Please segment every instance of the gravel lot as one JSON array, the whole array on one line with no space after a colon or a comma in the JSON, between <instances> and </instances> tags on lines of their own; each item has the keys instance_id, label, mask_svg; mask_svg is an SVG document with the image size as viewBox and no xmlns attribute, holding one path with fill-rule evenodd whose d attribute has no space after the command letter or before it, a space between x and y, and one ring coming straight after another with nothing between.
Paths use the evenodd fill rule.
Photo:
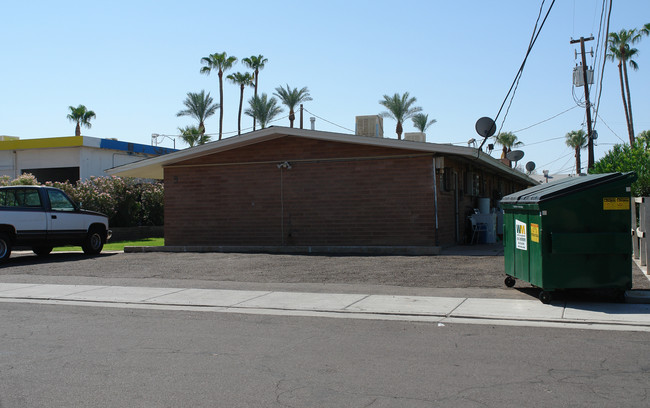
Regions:
<instances>
[{"instance_id":1,"label":"gravel lot","mask_svg":"<svg viewBox=\"0 0 650 408\"><path fill-rule=\"evenodd\" d=\"M13 281L37 281L56 283L56 278L80 283L97 282L108 280L157 286L170 281L179 286L230 287L248 288L263 285L280 284L305 290L318 290L325 286L332 287L339 285L339 291L350 291L345 286L352 285L353 289L371 285L376 293L380 287L433 289L496 289L513 292L504 288L504 259L503 255L476 256L458 255L463 252L462 247L460 251L450 251L454 255L428 256L344 256L214 253L104 253L99 256L89 258L80 253L54 253L45 258L36 257L30 252L20 252L13 254L9 261L0 268L0 275ZM634 289L650 289L650 282L634 265ZM526 283L517 281L517 288L524 291L532 286ZM407 293L417 293L412 290Z\"/></svg>"}]
</instances>

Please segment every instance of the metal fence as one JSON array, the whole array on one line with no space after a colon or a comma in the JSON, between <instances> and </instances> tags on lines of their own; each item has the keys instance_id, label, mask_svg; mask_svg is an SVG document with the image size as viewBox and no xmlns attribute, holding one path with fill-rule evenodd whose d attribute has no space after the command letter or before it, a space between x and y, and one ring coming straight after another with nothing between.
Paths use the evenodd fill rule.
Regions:
<instances>
[{"instance_id":1,"label":"metal fence","mask_svg":"<svg viewBox=\"0 0 650 408\"><path fill-rule=\"evenodd\" d=\"M632 216L633 253L634 259L639 259L642 266L647 266L649 261L650 243L648 236L650 233L650 197L634 197L634 204L631 212Z\"/></svg>"}]
</instances>

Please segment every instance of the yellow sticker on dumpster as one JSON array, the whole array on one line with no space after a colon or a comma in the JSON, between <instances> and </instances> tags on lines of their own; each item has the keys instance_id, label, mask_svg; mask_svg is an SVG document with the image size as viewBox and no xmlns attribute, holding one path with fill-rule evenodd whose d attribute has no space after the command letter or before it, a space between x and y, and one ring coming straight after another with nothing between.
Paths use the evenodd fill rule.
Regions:
<instances>
[{"instance_id":1,"label":"yellow sticker on dumpster","mask_svg":"<svg viewBox=\"0 0 650 408\"><path fill-rule=\"evenodd\" d=\"M539 225L534 223L531 223L530 225L531 241L539 243Z\"/></svg>"},{"instance_id":2,"label":"yellow sticker on dumpster","mask_svg":"<svg viewBox=\"0 0 650 408\"><path fill-rule=\"evenodd\" d=\"M614 210L630 210L630 197L603 197L603 210L607 211Z\"/></svg>"}]
</instances>

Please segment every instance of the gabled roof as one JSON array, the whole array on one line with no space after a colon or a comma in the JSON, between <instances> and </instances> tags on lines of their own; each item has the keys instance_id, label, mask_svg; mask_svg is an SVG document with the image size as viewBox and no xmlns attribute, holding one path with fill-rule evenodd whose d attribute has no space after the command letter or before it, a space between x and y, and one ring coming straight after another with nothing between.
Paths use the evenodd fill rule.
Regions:
<instances>
[{"instance_id":1,"label":"gabled roof","mask_svg":"<svg viewBox=\"0 0 650 408\"><path fill-rule=\"evenodd\" d=\"M473 148L443 144L416 142L395 139L368 137L355 135L273 126L267 128L194 147L157 157L147 159L105 170L107 174L128 177L134 177L156 179L162 179L164 174L164 167L177 163L211 154L217 153L287 136L342 143L348 143L431 153L438 156L457 156L476 161L482 165L498 173L506 174L528 184L534 185L539 184L528 176L505 165L499 161L484 153Z\"/></svg>"}]
</instances>

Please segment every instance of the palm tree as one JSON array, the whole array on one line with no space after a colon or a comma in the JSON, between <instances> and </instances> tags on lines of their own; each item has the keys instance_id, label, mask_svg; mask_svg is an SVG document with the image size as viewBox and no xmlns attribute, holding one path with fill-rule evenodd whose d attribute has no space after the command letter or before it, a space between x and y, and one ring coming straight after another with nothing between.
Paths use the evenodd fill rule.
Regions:
<instances>
[{"instance_id":1,"label":"palm tree","mask_svg":"<svg viewBox=\"0 0 650 408\"><path fill-rule=\"evenodd\" d=\"M565 141L567 146L572 148L575 150L576 164L576 174L581 174L581 165L580 150L586 147L588 141L586 133L584 130L580 129L580 130L568 132L565 136L566 140Z\"/></svg>"},{"instance_id":2,"label":"palm tree","mask_svg":"<svg viewBox=\"0 0 650 408\"><path fill-rule=\"evenodd\" d=\"M214 114L219 105L213 103L213 99L208 92L207 96L204 90L201 90L201 93L196 93L188 92L186 98L183 103L187 109L178 112L176 117L187 116L193 117L198 120L199 124L198 129L201 134L205 134L205 126L204 124L205 120Z\"/></svg>"},{"instance_id":3,"label":"palm tree","mask_svg":"<svg viewBox=\"0 0 650 408\"><path fill-rule=\"evenodd\" d=\"M233 74L228 75L227 78L232 82L240 85L240 100L238 114L238 135L241 135L241 120L244 91L245 86L251 86L253 83L253 77L249 72L243 73L238 72Z\"/></svg>"},{"instance_id":4,"label":"palm tree","mask_svg":"<svg viewBox=\"0 0 650 408\"><path fill-rule=\"evenodd\" d=\"M293 128L293 124L295 119L295 114L294 110L295 106L301 103L313 100L311 99L307 86L299 90L297 88L291 89L287 83L286 89L281 87L275 88L276 92L273 94L280 99L281 103L289 108L289 113L290 127Z\"/></svg>"},{"instance_id":5,"label":"palm tree","mask_svg":"<svg viewBox=\"0 0 650 408\"><path fill-rule=\"evenodd\" d=\"M249 58L245 58L242 60L248 68L253 70L254 84L254 96L257 96L258 92L258 82L259 70L263 69L265 65L269 60L262 55L252 56ZM256 120L257 119L253 118L253 132L256 128Z\"/></svg>"},{"instance_id":6,"label":"palm tree","mask_svg":"<svg viewBox=\"0 0 650 408\"><path fill-rule=\"evenodd\" d=\"M198 145L202 145L210 141L210 136L203 133L195 126L187 126L184 128L177 128L181 133L180 138L191 147Z\"/></svg>"},{"instance_id":7,"label":"palm tree","mask_svg":"<svg viewBox=\"0 0 650 408\"><path fill-rule=\"evenodd\" d=\"M419 107L411 107L416 102L416 98L414 97L409 98L409 93L405 92L401 97L397 92L391 98L387 95L383 95L384 100L378 102L389 110L379 114L383 117L387 117L397 121L396 132L400 141L403 130L402 123L423 109Z\"/></svg>"},{"instance_id":8,"label":"palm tree","mask_svg":"<svg viewBox=\"0 0 650 408\"><path fill-rule=\"evenodd\" d=\"M259 120L261 128L264 129L268 123L270 123L277 115L283 111L277 104L277 100L272 97L269 100L266 93L262 93L261 96L254 96L249 101L249 108L246 109L245 114Z\"/></svg>"},{"instance_id":9,"label":"palm tree","mask_svg":"<svg viewBox=\"0 0 650 408\"><path fill-rule=\"evenodd\" d=\"M228 57L225 51L222 53L215 53L201 59L201 63L206 66L201 68L200 72L203 74L209 75L212 70L217 70L219 79L219 90L220 94L219 107L220 111L219 128L219 141L222 137L223 107L223 72L231 68L237 60L235 56Z\"/></svg>"},{"instance_id":10,"label":"palm tree","mask_svg":"<svg viewBox=\"0 0 650 408\"><path fill-rule=\"evenodd\" d=\"M428 120L428 114L420 113L413 115L412 119L414 127L423 133L432 125L438 121L436 119Z\"/></svg>"},{"instance_id":11,"label":"palm tree","mask_svg":"<svg viewBox=\"0 0 650 408\"><path fill-rule=\"evenodd\" d=\"M609 40L609 53L606 54L606 58L612 61L618 60L619 76L621 84L621 92L627 123L630 145L634 144L634 134L632 109L627 68L628 63L634 70L638 70L638 65L632 58L638 54L638 50L630 46L639 41L645 32L646 26L640 32L635 29L628 30L624 29L617 33L613 32L608 34Z\"/></svg>"},{"instance_id":12,"label":"palm tree","mask_svg":"<svg viewBox=\"0 0 650 408\"><path fill-rule=\"evenodd\" d=\"M523 143L517 140L517 136L511 132L500 132L495 138L496 143L502 145L503 147L501 159L507 159L506 154L510 152L512 147L516 147L522 145Z\"/></svg>"},{"instance_id":13,"label":"palm tree","mask_svg":"<svg viewBox=\"0 0 650 408\"><path fill-rule=\"evenodd\" d=\"M95 113L91 110L87 110L85 106L80 104L78 107L69 106L70 113L66 117L71 121L76 122L75 136L81 136L81 125L82 125L88 128L91 128L90 120L96 117Z\"/></svg>"}]
</instances>

